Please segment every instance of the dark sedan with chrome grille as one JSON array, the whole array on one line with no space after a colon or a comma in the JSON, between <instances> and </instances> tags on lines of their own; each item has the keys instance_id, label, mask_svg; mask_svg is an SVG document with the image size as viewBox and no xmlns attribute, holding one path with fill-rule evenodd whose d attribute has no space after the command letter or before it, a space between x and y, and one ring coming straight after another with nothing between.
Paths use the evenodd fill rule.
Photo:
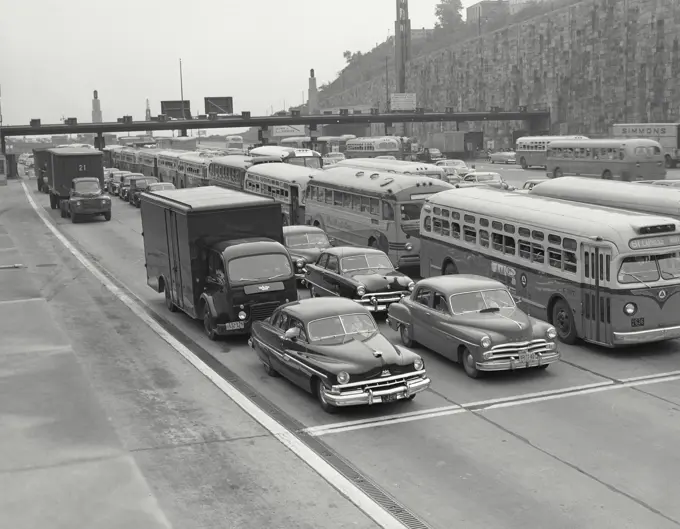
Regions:
<instances>
[{"instance_id":1,"label":"dark sedan with chrome grille","mask_svg":"<svg viewBox=\"0 0 680 529\"><path fill-rule=\"evenodd\" d=\"M284 244L289 253L296 268L295 277L304 283L306 276L306 268L307 263L313 263L317 261L322 251L328 248L332 247L332 242L321 228L312 226L303 225L283 226Z\"/></svg>"},{"instance_id":2,"label":"dark sedan with chrome grille","mask_svg":"<svg viewBox=\"0 0 680 529\"><path fill-rule=\"evenodd\" d=\"M454 361L462 364L467 375L476 379L481 372L512 370L527 368L546 368L560 358L556 342L557 333L555 328L549 324L531 317L519 309L507 288L500 282L480 276L470 275L447 275L422 280L418 282L412 295L389 307L388 324L395 330L399 330L403 344L408 347L416 342Z\"/></svg>"},{"instance_id":3,"label":"dark sedan with chrome grille","mask_svg":"<svg viewBox=\"0 0 680 529\"><path fill-rule=\"evenodd\" d=\"M269 376L281 375L314 395L324 410L332 414L340 407L410 400L430 386L422 358L413 352L392 344L379 330L370 312L352 301L341 298L299 300L280 306L268 320L253 322L249 344L257 353Z\"/></svg>"},{"instance_id":4,"label":"dark sedan with chrome grille","mask_svg":"<svg viewBox=\"0 0 680 529\"><path fill-rule=\"evenodd\" d=\"M409 295L415 284L410 277L396 270L389 258L384 252L374 248L348 247L334 247L323 251L315 263L306 265L306 280L312 297L329 296L345 297L353 300L373 312L385 312L390 305Z\"/></svg>"}]
</instances>

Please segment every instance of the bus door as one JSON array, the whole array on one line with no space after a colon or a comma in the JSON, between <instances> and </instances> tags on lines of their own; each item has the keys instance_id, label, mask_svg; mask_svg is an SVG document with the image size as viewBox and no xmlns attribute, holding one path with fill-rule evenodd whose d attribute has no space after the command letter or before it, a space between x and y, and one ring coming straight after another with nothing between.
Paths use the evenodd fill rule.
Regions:
<instances>
[{"instance_id":1,"label":"bus door","mask_svg":"<svg viewBox=\"0 0 680 529\"><path fill-rule=\"evenodd\" d=\"M176 215L173 211L166 209L165 213L166 235L168 255L169 275L166 279L168 282L164 287L169 289L174 304L180 309L184 309L184 302L182 294L182 285L179 240Z\"/></svg>"},{"instance_id":2,"label":"bus door","mask_svg":"<svg viewBox=\"0 0 680 529\"><path fill-rule=\"evenodd\" d=\"M611 342L611 287L612 281L611 272L612 252L610 248L582 243L582 252L581 258L583 274L582 304L581 317L583 331L582 337L598 343L606 344Z\"/></svg>"},{"instance_id":3,"label":"bus door","mask_svg":"<svg viewBox=\"0 0 680 529\"><path fill-rule=\"evenodd\" d=\"M290 211L289 213L290 225L295 225L304 224L304 213L301 214L299 191L299 189L297 186L291 185L289 189L290 196L289 205Z\"/></svg>"}]
</instances>

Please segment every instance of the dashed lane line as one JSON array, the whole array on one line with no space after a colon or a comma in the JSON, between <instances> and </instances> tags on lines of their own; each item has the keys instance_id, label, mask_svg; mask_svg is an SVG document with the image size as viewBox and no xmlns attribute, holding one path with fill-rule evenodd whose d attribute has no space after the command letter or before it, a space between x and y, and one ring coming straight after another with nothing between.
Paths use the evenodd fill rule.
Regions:
<instances>
[{"instance_id":1,"label":"dashed lane line","mask_svg":"<svg viewBox=\"0 0 680 529\"><path fill-rule=\"evenodd\" d=\"M406 525L402 523L305 444L292 432L262 410L234 386L221 377L188 348L165 329L146 312L141 302L134 299L104 274L71 243L56 227L41 207L36 204L26 184L22 182L25 195L30 205L45 225L52 233L88 271L160 337L171 346L252 418L268 431L280 442L294 453L363 512L384 529L407 529Z\"/></svg>"}]
</instances>

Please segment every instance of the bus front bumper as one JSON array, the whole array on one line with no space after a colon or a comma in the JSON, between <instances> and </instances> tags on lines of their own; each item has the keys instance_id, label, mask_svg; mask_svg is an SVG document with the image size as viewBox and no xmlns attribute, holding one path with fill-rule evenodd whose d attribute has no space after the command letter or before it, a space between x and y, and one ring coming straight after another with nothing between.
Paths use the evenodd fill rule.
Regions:
<instances>
[{"instance_id":1,"label":"bus front bumper","mask_svg":"<svg viewBox=\"0 0 680 529\"><path fill-rule=\"evenodd\" d=\"M662 341L680 338L680 326L674 326L648 330L627 332L613 332L613 345L632 345L639 344Z\"/></svg>"}]
</instances>

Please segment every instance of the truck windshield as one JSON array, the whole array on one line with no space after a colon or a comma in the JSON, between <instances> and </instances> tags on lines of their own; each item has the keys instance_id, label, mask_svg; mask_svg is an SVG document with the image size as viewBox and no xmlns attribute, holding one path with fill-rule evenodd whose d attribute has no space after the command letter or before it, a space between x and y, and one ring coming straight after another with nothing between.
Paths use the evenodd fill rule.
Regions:
<instances>
[{"instance_id":1,"label":"truck windshield","mask_svg":"<svg viewBox=\"0 0 680 529\"><path fill-rule=\"evenodd\" d=\"M232 259L228 264L228 276L231 283L239 283L259 281L264 281L278 279L282 280L292 277L292 270L288 256L283 254L266 254L247 256Z\"/></svg>"},{"instance_id":2,"label":"truck windshield","mask_svg":"<svg viewBox=\"0 0 680 529\"><path fill-rule=\"evenodd\" d=\"M93 181L87 181L83 182L75 182L75 191L78 193L96 193L101 191L100 187L99 182Z\"/></svg>"}]
</instances>

